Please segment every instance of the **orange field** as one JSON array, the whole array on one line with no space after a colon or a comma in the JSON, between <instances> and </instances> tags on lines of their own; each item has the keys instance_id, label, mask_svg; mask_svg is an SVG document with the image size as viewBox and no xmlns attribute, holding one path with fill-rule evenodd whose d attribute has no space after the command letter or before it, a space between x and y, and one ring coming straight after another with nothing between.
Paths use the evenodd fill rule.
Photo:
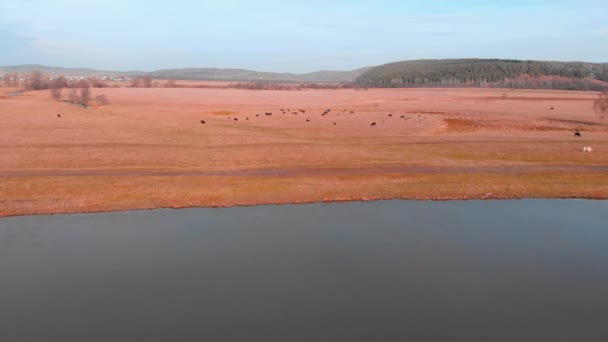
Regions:
<instances>
[{"instance_id":1,"label":"orange field","mask_svg":"<svg viewBox=\"0 0 608 342\"><path fill-rule=\"evenodd\" d=\"M48 91L27 92L17 96L8 96L12 89L0 87L0 216L40 213L86 212L167 207L218 206L387 198L444 199L544 197L551 198L608 198L608 122L599 120L592 108L597 92L523 91L488 89L388 89L352 90L255 91L232 89L150 88L114 88L94 89L94 95L104 93L112 104L106 106L82 108L65 102L52 101ZM585 145L594 148L592 153L581 152ZM574 129L580 129L582 137L574 138Z\"/></svg>"}]
</instances>

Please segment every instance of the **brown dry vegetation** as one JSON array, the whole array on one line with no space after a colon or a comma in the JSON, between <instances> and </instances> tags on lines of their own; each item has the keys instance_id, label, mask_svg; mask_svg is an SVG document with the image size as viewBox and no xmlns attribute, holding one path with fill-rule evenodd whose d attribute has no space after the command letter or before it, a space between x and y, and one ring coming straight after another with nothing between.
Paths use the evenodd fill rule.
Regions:
<instances>
[{"instance_id":1,"label":"brown dry vegetation","mask_svg":"<svg viewBox=\"0 0 608 342\"><path fill-rule=\"evenodd\" d=\"M0 216L39 213L82 212L167 207L250 205L250 204L393 198L438 199L472 198L569 197L608 198L608 123L599 119L594 110L597 92L517 91L482 89L372 89L364 92L352 90L256 91L233 89L147 88L104 88L103 93L112 100L110 105L85 108L51 100L49 91L31 91L18 96L7 96L8 88L0 89ZM581 153L582 146L593 146L594 153ZM574 138L573 129L581 129L583 138ZM91 97L99 95L94 88Z\"/></svg>"}]
</instances>

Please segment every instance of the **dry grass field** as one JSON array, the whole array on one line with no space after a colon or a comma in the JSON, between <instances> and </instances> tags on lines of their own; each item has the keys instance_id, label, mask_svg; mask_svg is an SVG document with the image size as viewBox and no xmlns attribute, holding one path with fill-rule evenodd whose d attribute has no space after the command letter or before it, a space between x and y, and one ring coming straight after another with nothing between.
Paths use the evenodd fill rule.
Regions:
<instances>
[{"instance_id":1,"label":"dry grass field","mask_svg":"<svg viewBox=\"0 0 608 342\"><path fill-rule=\"evenodd\" d=\"M584 92L478 89L406 89L255 91L232 89L114 88L94 89L94 95L104 93L112 104L106 106L83 108L63 102L52 101L48 91L27 92L17 96L9 96L11 89L0 87L0 216L42 213L86 212L166 207L219 206L367 199L407 198L424 199L521 198L608 198L608 121L601 121L592 109L597 93ZM593 147L592 153L582 153L583 146ZM582 131L582 137L574 138L574 129Z\"/></svg>"}]
</instances>

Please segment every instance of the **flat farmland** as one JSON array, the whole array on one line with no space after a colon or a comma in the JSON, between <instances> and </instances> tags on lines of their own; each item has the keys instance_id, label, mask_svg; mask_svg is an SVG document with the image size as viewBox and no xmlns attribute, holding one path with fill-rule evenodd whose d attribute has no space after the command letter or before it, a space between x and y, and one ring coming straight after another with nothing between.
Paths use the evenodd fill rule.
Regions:
<instances>
[{"instance_id":1,"label":"flat farmland","mask_svg":"<svg viewBox=\"0 0 608 342\"><path fill-rule=\"evenodd\" d=\"M111 88L93 89L93 95L105 94L111 105L84 108L51 99L48 91L36 91L10 96L11 89L0 87L0 216L46 213L88 212L166 207L221 206L401 198L422 199L544 198L608 198L608 121L601 121L592 108L598 93L587 92L486 89L403 89L271 91L267 90L169 88ZM585 145L594 148L592 153L581 152ZM580 129L582 137L574 137L574 129Z\"/></svg>"}]
</instances>

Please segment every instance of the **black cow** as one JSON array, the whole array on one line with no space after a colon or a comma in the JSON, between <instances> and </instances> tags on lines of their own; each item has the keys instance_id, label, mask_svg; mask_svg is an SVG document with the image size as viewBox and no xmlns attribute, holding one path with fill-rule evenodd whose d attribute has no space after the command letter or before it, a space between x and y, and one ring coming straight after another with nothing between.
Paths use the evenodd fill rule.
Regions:
<instances>
[{"instance_id":1,"label":"black cow","mask_svg":"<svg viewBox=\"0 0 608 342\"><path fill-rule=\"evenodd\" d=\"M201 124L205 124L207 123L203 120L200 120Z\"/></svg>"},{"instance_id":2,"label":"black cow","mask_svg":"<svg viewBox=\"0 0 608 342\"><path fill-rule=\"evenodd\" d=\"M579 130L577 130L579 129L575 130L575 137L582 137L582 136Z\"/></svg>"},{"instance_id":3,"label":"black cow","mask_svg":"<svg viewBox=\"0 0 608 342\"><path fill-rule=\"evenodd\" d=\"M376 126L376 122L372 122L370 126Z\"/></svg>"}]
</instances>

